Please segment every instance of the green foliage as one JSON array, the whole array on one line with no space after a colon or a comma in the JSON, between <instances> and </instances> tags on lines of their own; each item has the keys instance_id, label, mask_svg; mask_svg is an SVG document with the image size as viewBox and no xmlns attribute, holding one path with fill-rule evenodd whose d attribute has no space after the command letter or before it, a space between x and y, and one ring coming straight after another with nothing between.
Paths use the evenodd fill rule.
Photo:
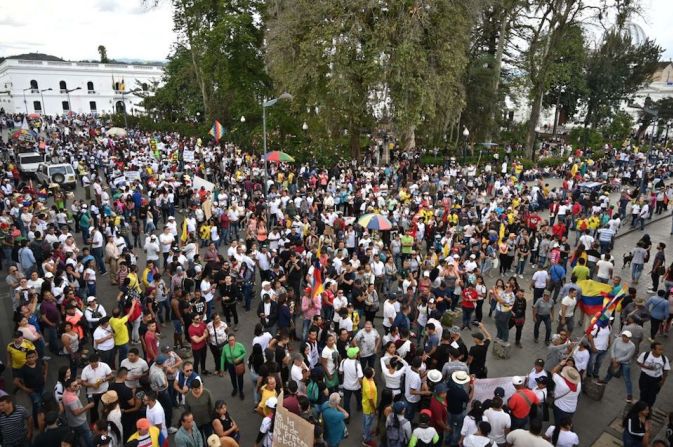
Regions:
<instances>
[{"instance_id":1,"label":"green foliage","mask_svg":"<svg viewBox=\"0 0 673 447\"><path fill-rule=\"evenodd\" d=\"M600 47L588 56L586 71L586 79L588 94L584 101L587 110L585 122L593 127L597 127L608 119L621 105L624 100L633 96L637 90L647 83L656 69L659 58L663 50L651 40L647 39L641 44L636 43L630 35L621 33L616 30L605 32Z\"/></svg>"},{"instance_id":2,"label":"green foliage","mask_svg":"<svg viewBox=\"0 0 673 447\"><path fill-rule=\"evenodd\" d=\"M563 164L567 161L567 158L563 157L549 157L538 160L537 165L537 166L541 168L548 167L554 168L559 166Z\"/></svg>"},{"instance_id":3,"label":"green foliage","mask_svg":"<svg viewBox=\"0 0 673 447\"><path fill-rule=\"evenodd\" d=\"M98 52L100 56L100 62L103 63L108 63L109 61L106 48L104 45L99 45L97 49Z\"/></svg>"},{"instance_id":4,"label":"green foliage","mask_svg":"<svg viewBox=\"0 0 673 447\"><path fill-rule=\"evenodd\" d=\"M528 129L528 125L527 121L522 123L514 123L500 133L500 141L506 142L512 144L525 144Z\"/></svg>"},{"instance_id":5,"label":"green foliage","mask_svg":"<svg viewBox=\"0 0 673 447\"><path fill-rule=\"evenodd\" d=\"M596 148L601 147L604 143L603 135L597 130L590 128L582 128L576 127L571 130L567 141L573 146L582 147L589 147Z\"/></svg>"},{"instance_id":6,"label":"green foliage","mask_svg":"<svg viewBox=\"0 0 673 447\"><path fill-rule=\"evenodd\" d=\"M629 113L618 111L612 117L608 125L603 127L602 132L605 138L613 142L620 143L630 136L634 125L634 121Z\"/></svg>"}]
</instances>

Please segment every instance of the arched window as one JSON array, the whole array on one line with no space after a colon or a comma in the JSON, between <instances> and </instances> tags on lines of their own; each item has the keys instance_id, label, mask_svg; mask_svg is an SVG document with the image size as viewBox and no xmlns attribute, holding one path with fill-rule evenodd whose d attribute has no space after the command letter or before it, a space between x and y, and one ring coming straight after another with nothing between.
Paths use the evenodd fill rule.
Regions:
<instances>
[{"instance_id":1,"label":"arched window","mask_svg":"<svg viewBox=\"0 0 673 447\"><path fill-rule=\"evenodd\" d=\"M94 83L92 81L88 81L87 84L87 88L88 92L94 92Z\"/></svg>"},{"instance_id":2,"label":"arched window","mask_svg":"<svg viewBox=\"0 0 673 447\"><path fill-rule=\"evenodd\" d=\"M59 89L62 91L60 92L65 92L67 90L67 86L66 81L63 81L63 80L59 82Z\"/></svg>"},{"instance_id":3,"label":"arched window","mask_svg":"<svg viewBox=\"0 0 673 447\"><path fill-rule=\"evenodd\" d=\"M39 90L38 82L35 80L31 80L30 82L30 86L31 90Z\"/></svg>"}]
</instances>

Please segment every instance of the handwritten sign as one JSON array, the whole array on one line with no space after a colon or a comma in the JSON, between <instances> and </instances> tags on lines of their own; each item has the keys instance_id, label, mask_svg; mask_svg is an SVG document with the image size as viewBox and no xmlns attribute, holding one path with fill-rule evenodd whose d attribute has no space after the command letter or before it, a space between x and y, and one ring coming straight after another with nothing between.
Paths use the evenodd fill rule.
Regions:
<instances>
[{"instance_id":1,"label":"handwritten sign","mask_svg":"<svg viewBox=\"0 0 673 447\"><path fill-rule=\"evenodd\" d=\"M501 387L504 389L505 393L504 401L506 402L508 398L514 394L515 390L512 381L512 376L508 377L479 379L476 380L474 386L473 400L478 400L482 402L487 399L492 399L494 395L494 392L497 387Z\"/></svg>"},{"instance_id":2,"label":"handwritten sign","mask_svg":"<svg viewBox=\"0 0 673 447\"><path fill-rule=\"evenodd\" d=\"M275 419L273 437L273 447L312 447L314 444L314 428L312 424L299 416L289 411L282 406L283 396L282 392L278 397L278 404Z\"/></svg>"}]
</instances>

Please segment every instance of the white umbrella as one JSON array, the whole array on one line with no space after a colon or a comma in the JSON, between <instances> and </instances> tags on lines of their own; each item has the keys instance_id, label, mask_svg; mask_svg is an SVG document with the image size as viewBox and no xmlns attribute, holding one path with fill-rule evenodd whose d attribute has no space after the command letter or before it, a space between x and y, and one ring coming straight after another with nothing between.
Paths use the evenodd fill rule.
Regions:
<instances>
[{"instance_id":1,"label":"white umbrella","mask_svg":"<svg viewBox=\"0 0 673 447\"><path fill-rule=\"evenodd\" d=\"M123 137L127 136L127 132L125 129L117 127L111 127L106 133L107 136L112 136Z\"/></svg>"}]
</instances>

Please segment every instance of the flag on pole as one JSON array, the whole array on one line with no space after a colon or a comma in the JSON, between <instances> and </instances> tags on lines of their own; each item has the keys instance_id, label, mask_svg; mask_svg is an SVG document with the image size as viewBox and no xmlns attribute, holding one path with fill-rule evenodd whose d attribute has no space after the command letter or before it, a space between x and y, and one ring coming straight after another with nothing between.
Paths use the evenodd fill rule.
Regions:
<instances>
[{"instance_id":1,"label":"flag on pole","mask_svg":"<svg viewBox=\"0 0 673 447\"><path fill-rule=\"evenodd\" d=\"M612 290L612 286L593 280L577 281L581 289L581 296L577 299L579 308L585 315L595 315L596 313L601 311L605 303L605 299Z\"/></svg>"},{"instance_id":2,"label":"flag on pole","mask_svg":"<svg viewBox=\"0 0 673 447\"><path fill-rule=\"evenodd\" d=\"M615 295L607 294L604 295L605 299L605 303L600 311L595 314L585 332L588 336L592 332L595 327L606 327L609 323L610 319L621 302L625 294L624 292L624 288L622 288Z\"/></svg>"},{"instance_id":3,"label":"flag on pole","mask_svg":"<svg viewBox=\"0 0 673 447\"><path fill-rule=\"evenodd\" d=\"M210 131L209 132L210 135L214 137L216 142L220 142L218 141L223 137L224 133L224 129L222 125L216 120L213 125Z\"/></svg>"}]
</instances>

